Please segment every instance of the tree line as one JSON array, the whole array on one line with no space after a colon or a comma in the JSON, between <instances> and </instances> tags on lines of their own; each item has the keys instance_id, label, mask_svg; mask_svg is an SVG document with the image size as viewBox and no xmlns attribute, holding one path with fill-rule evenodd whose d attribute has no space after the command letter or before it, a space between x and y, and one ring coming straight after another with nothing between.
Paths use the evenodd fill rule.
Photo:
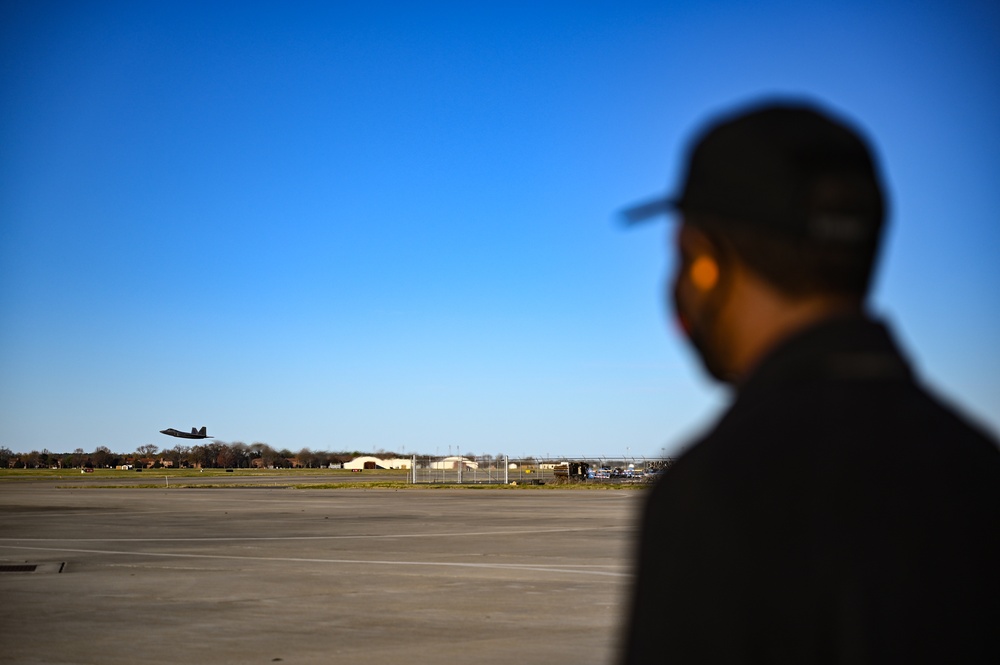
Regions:
<instances>
[{"instance_id":1,"label":"tree line","mask_svg":"<svg viewBox=\"0 0 1000 665\"><path fill-rule=\"evenodd\" d=\"M99 446L89 453L78 447L70 453L55 453L48 450L15 453L5 447L0 447L0 468L112 468L128 465L158 468L164 467L183 468L249 468L253 467L276 468L320 468L343 463L361 455L370 454L382 457L399 455L380 450L376 453L314 451L308 448L293 452L286 448L275 449L263 442L248 444L239 441L230 443L215 440L191 446L178 444L171 448L162 450L154 444L139 445L134 453L115 453L105 446Z\"/></svg>"}]
</instances>

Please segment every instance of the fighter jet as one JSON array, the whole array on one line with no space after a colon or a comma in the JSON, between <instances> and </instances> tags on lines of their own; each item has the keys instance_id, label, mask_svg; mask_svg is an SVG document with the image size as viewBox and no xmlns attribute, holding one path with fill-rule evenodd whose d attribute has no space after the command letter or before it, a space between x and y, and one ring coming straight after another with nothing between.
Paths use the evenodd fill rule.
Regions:
<instances>
[{"instance_id":1,"label":"fighter jet","mask_svg":"<svg viewBox=\"0 0 1000 665\"><path fill-rule=\"evenodd\" d=\"M208 438L205 425L199 430L192 428L190 433L182 432L172 428L159 431L164 434L176 437L191 439L203 439Z\"/></svg>"}]
</instances>

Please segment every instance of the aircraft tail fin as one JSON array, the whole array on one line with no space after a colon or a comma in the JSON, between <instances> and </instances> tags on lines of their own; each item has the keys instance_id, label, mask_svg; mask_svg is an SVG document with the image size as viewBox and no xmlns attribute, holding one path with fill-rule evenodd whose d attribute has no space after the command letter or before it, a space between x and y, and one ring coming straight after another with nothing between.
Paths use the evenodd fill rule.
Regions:
<instances>
[{"instance_id":1,"label":"aircraft tail fin","mask_svg":"<svg viewBox=\"0 0 1000 665\"><path fill-rule=\"evenodd\" d=\"M207 437L207 430L206 426L202 426L200 430L197 432L200 436ZM193 433L194 432L194 428L192 428Z\"/></svg>"}]
</instances>

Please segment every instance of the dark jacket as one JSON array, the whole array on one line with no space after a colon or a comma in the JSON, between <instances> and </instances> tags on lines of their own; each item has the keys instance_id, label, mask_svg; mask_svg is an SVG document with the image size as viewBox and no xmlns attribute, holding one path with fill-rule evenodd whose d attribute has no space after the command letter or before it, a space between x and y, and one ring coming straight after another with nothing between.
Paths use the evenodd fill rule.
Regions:
<instances>
[{"instance_id":1,"label":"dark jacket","mask_svg":"<svg viewBox=\"0 0 1000 665\"><path fill-rule=\"evenodd\" d=\"M667 472L651 493L644 513L630 618L624 637L625 663L1000 663L1000 451L995 442L920 387L884 326L863 318L830 321L800 334L769 355L752 374L718 424Z\"/></svg>"}]
</instances>

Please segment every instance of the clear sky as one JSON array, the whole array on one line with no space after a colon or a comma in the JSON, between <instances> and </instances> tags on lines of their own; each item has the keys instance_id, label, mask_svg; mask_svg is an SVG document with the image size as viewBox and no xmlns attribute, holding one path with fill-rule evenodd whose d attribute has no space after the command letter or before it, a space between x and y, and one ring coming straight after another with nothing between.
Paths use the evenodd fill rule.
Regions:
<instances>
[{"instance_id":1,"label":"clear sky","mask_svg":"<svg viewBox=\"0 0 1000 665\"><path fill-rule=\"evenodd\" d=\"M614 220L621 207L674 188L685 141L709 114L765 94L806 96L854 119L874 139L889 184L893 214L873 306L892 322L924 379L995 433L1000 427L1000 5L994 2L470 2L466 3L64 2L3 2L0 27L0 444L15 451L174 446L159 429L202 427L223 441L265 442L276 448L552 455L655 455L675 452L725 404L729 395L710 384L672 326L663 301L668 223L624 231Z\"/></svg>"}]
</instances>

